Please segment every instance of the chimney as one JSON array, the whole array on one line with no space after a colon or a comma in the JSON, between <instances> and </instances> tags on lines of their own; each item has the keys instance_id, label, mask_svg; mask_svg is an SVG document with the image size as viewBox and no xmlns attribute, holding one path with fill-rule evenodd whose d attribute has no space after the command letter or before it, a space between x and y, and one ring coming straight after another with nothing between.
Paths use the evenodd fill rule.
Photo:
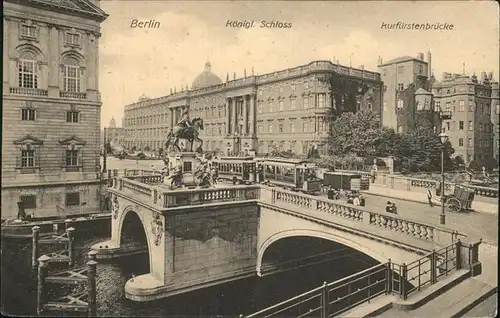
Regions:
<instances>
[{"instance_id":1,"label":"chimney","mask_svg":"<svg viewBox=\"0 0 500 318\"><path fill-rule=\"evenodd\" d=\"M481 73L481 77L480 78L481 82L485 82L484 81L486 78L486 72L482 71Z\"/></svg>"},{"instance_id":2,"label":"chimney","mask_svg":"<svg viewBox=\"0 0 500 318\"><path fill-rule=\"evenodd\" d=\"M237 73L233 72L233 80L236 80L236 74Z\"/></svg>"},{"instance_id":3,"label":"chimney","mask_svg":"<svg viewBox=\"0 0 500 318\"><path fill-rule=\"evenodd\" d=\"M246 78L247 77L246 68L244 68L244 78Z\"/></svg>"},{"instance_id":4,"label":"chimney","mask_svg":"<svg viewBox=\"0 0 500 318\"><path fill-rule=\"evenodd\" d=\"M170 94L174 93L173 92L172 88L170 88Z\"/></svg>"},{"instance_id":5,"label":"chimney","mask_svg":"<svg viewBox=\"0 0 500 318\"><path fill-rule=\"evenodd\" d=\"M422 61L424 61L424 54L422 53L418 53L418 54L417 58Z\"/></svg>"},{"instance_id":6,"label":"chimney","mask_svg":"<svg viewBox=\"0 0 500 318\"><path fill-rule=\"evenodd\" d=\"M428 77L430 72L431 74L432 66L432 58L430 50L427 52L427 56L428 70Z\"/></svg>"},{"instance_id":7,"label":"chimney","mask_svg":"<svg viewBox=\"0 0 500 318\"><path fill-rule=\"evenodd\" d=\"M226 82L229 82L229 73L227 73L226 78Z\"/></svg>"},{"instance_id":8,"label":"chimney","mask_svg":"<svg viewBox=\"0 0 500 318\"><path fill-rule=\"evenodd\" d=\"M378 65L382 65L383 64L381 56L379 54L378 59Z\"/></svg>"},{"instance_id":9,"label":"chimney","mask_svg":"<svg viewBox=\"0 0 500 318\"><path fill-rule=\"evenodd\" d=\"M493 79L493 71L492 71L488 73L488 78L491 82Z\"/></svg>"}]
</instances>

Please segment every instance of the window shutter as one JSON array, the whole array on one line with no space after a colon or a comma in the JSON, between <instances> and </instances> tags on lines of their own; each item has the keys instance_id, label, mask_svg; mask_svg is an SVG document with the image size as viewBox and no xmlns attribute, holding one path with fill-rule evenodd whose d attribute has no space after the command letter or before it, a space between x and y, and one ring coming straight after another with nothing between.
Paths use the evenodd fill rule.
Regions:
<instances>
[{"instance_id":1,"label":"window shutter","mask_svg":"<svg viewBox=\"0 0 500 318\"><path fill-rule=\"evenodd\" d=\"M78 112L77 114L78 118L78 122L82 122L83 117L82 112Z\"/></svg>"}]
</instances>

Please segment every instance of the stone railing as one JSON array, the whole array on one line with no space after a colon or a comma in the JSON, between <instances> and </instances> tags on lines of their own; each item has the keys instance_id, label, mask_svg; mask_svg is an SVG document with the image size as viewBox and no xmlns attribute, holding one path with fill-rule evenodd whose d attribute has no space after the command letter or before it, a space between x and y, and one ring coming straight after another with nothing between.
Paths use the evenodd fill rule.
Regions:
<instances>
[{"instance_id":1,"label":"stone railing","mask_svg":"<svg viewBox=\"0 0 500 318\"><path fill-rule=\"evenodd\" d=\"M358 206L344 204L324 198L317 197L295 192L288 191L280 188L271 188L263 186L261 190L261 200L264 202L287 208L306 215L313 215L310 211L314 211L316 217L318 213L326 215L333 215L342 219L356 221L370 226L384 229L443 245L450 244L457 240L460 236L464 236L455 231L422 222L409 219L404 219L394 214L382 212L373 212Z\"/></svg>"},{"instance_id":2,"label":"stone railing","mask_svg":"<svg viewBox=\"0 0 500 318\"><path fill-rule=\"evenodd\" d=\"M428 188L436 189L440 185L440 181L430 180L426 179L412 178L402 176L392 175L377 174L375 181L375 184L380 184L393 189L399 189L409 191L413 191L413 189L418 189L423 191ZM466 188L474 190L476 195L486 197L493 197L495 198L499 196L499 189L497 188L486 187L471 185L458 184L449 182L445 182L445 192L453 191L455 186L459 185ZM371 176L370 172L357 171L339 170L341 172L357 173L363 176Z\"/></svg>"},{"instance_id":3,"label":"stone railing","mask_svg":"<svg viewBox=\"0 0 500 318\"><path fill-rule=\"evenodd\" d=\"M14 95L33 96L48 96L48 90L39 89L33 88L10 88L9 91L10 94Z\"/></svg>"},{"instance_id":4,"label":"stone railing","mask_svg":"<svg viewBox=\"0 0 500 318\"><path fill-rule=\"evenodd\" d=\"M125 178L115 178L114 184L114 188L116 188L119 190L130 194L138 199L150 200L151 196L153 195L153 191L152 187L148 185L138 181Z\"/></svg>"},{"instance_id":5,"label":"stone railing","mask_svg":"<svg viewBox=\"0 0 500 318\"><path fill-rule=\"evenodd\" d=\"M260 187L258 186L249 186L241 187L227 186L229 187L217 188L204 188L181 190L172 191L163 193L163 208L168 208L182 206L188 206L223 202L234 201L242 201L255 199L259 199Z\"/></svg>"},{"instance_id":6,"label":"stone railing","mask_svg":"<svg viewBox=\"0 0 500 318\"><path fill-rule=\"evenodd\" d=\"M83 100L87 99L87 93L77 92L61 91L60 94L60 98L75 99L79 100Z\"/></svg>"},{"instance_id":7,"label":"stone railing","mask_svg":"<svg viewBox=\"0 0 500 318\"><path fill-rule=\"evenodd\" d=\"M257 200L260 196L260 186L232 186L212 188L179 189L173 190L163 187L155 186L162 183L162 175L138 175L140 176L118 177L113 178L113 184L111 192L118 191L126 195L146 203L154 205L158 209L207 204L234 201Z\"/></svg>"}]
</instances>

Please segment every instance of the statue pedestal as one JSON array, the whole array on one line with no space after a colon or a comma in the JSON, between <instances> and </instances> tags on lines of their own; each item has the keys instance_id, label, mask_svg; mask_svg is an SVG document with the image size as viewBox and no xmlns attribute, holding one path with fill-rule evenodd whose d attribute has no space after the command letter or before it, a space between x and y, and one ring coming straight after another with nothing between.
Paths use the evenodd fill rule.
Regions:
<instances>
[{"instance_id":1,"label":"statue pedestal","mask_svg":"<svg viewBox=\"0 0 500 318\"><path fill-rule=\"evenodd\" d=\"M194 173L198 167L198 160L196 157L196 153L192 152L180 152L182 153L172 154L169 157L169 168L174 169L180 165L182 171L183 177L183 185L188 186L196 186L196 181Z\"/></svg>"}]
</instances>

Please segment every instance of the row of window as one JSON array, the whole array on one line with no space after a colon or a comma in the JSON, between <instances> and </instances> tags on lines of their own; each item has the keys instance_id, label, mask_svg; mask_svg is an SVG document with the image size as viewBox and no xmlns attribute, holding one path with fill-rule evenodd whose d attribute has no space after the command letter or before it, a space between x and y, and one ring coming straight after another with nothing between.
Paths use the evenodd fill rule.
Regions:
<instances>
[{"instance_id":1,"label":"row of window","mask_svg":"<svg viewBox=\"0 0 500 318\"><path fill-rule=\"evenodd\" d=\"M20 202L23 202L23 205L25 209L36 209L37 207L37 202L36 195L22 195L19 199ZM69 193L65 193L65 206L79 206L80 204L80 193L78 192L67 192Z\"/></svg>"},{"instance_id":2,"label":"row of window","mask_svg":"<svg viewBox=\"0 0 500 318\"><path fill-rule=\"evenodd\" d=\"M477 142L477 146L480 148L490 148L492 144L492 140L490 139L478 139ZM467 147L473 147L473 140L472 138L468 138L467 141ZM459 138L458 141L458 145L459 147L463 147L464 145L464 140L463 138Z\"/></svg>"},{"instance_id":3,"label":"row of window","mask_svg":"<svg viewBox=\"0 0 500 318\"><path fill-rule=\"evenodd\" d=\"M491 107L487 103L476 103L470 100L468 102L468 111L477 113L478 112L484 114L491 114ZM451 101L447 101L445 105L445 111L455 112L457 111L456 104L456 100ZM461 112L465 112L465 100L459 100L458 111ZM440 111L441 107L441 102L436 100L435 105L435 111ZM496 114L500 111L498 105L495 110ZM478 110L478 104L480 105Z\"/></svg>"},{"instance_id":4,"label":"row of window","mask_svg":"<svg viewBox=\"0 0 500 318\"><path fill-rule=\"evenodd\" d=\"M24 121L36 121L37 117L37 113L36 109L30 108L24 108L22 109L21 110L21 120ZM79 112L77 111L66 111L66 122L71 123L78 123L79 121Z\"/></svg>"},{"instance_id":5,"label":"row of window","mask_svg":"<svg viewBox=\"0 0 500 318\"><path fill-rule=\"evenodd\" d=\"M21 168L34 168L39 166L35 154L35 150L21 150ZM65 155L65 163L67 167L75 167L79 166L79 161L78 150L66 150Z\"/></svg>"},{"instance_id":6,"label":"row of window","mask_svg":"<svg viewBox=\"0 0 500 318\"><path fill-rule=\"evenodd\" d=\"M37 39L38 37L37 27L33 25L22 24L20 30L20 36L23 38L33 39ZM64 43L67 44L74 46L78 46L80 43L80 36L78 33L74 32L65 32L64 37Z\"/></svg>"},{"instance_id":7,"label":"row of window","mask_svg":"<svg viewBox=\"0 0 500 318\"><path fill-rule=\"evenodd\" d=\"M196 117L209 118L219 118L227 116L226 108L225 105L206 107L202 109L190 109L192 118ZM157 116L152 115L133 118L127 118L124 120L125 126L159 124L161 122L168 122L168 117L167 113L163 113L163 115ZM302 100L302 109L308 109L314 107L314 103L313 96L309 97L304 97ZM243 101L238 101L236 105L236 113L243 117L244 107ZM318 107L323 109L326 105L325 98L325 94L318 94ZM289 109L292 110L297 109L296 98L291 98L290 100ZM283 99L278 102L278 111L285 111L285 104ZM258 113L263 113L263 103L257 103L257 109ZM268 108L266 112L273 112L273 104L271 100L268 104ZM177 118L181 118L178 114Z\"/></svg>"},{"instance_id":8,"label":"row of window","mask_svg":"<svg viewBox=\"0 0 500 318\"><path fill-rule=\"evenodd\" d=\"M295 127L295 123L289 123L287 132L284 128L286 126L282 123L279 123L277 132L282 133L286 132L289 133L295 133L296 131ZM302 125L302 132L306 133L310 132L314 132L316 131L314 122L303 122ZM317 132L327 132L328 124L322 120L318 120ZM257 127L257 133L261 134L265 133L264 130L265 125L259 124ZM273 133L273 129L274 125L270 123L266 125L267 129L266 133Z\"/></svg>"},{"instance_id":9,"label":"row of window","mask_svg":"<svg viewBox=\"0 0 500 318\"><path fill-rule=\"evenodd\" d=\"M20 59L18 65L18 86L21 88L29 88L34 89L39 88L39 72L38 63L36 60L32 60ZM81 92L81 71L80 66L76 65L64 65L63 72L63 91L70 92Z\"/></svg>"},{"instance_id":10,"label":"row of window","mask_svg":"<svg viewBox=\"0 0 500 318\"><path fill-rule=\"evenodd\" d=\"M493 124L489 123L479 123L478 126L478 131L480 132L484 131L485 132L491 132ZM454 121L451 122L447 121L446 124L447 130L457 130L457 123ZM474 126L472 121L468 121L468 128L469 132L474 130ZM459 121L458 124L458 130L464 130L464 121Z\"/></svg>"}]
</instances>

